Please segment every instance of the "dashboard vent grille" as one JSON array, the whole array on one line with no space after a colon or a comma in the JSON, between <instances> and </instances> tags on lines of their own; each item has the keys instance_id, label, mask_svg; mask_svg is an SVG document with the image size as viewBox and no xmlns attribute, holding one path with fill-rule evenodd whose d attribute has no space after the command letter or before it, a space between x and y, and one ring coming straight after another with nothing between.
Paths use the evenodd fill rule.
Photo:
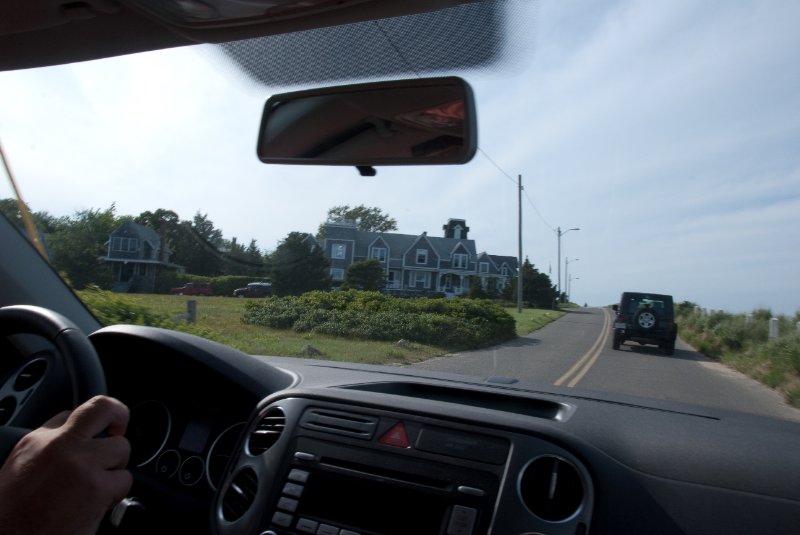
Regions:
<instances>
[{"instance_id":1,"label":"dashboard vent grille","mask_svg":"<svg viewBox=\"0 0 800 535\"><path fill-rule=\"evenodd\" d=\"M301 426L305 428L314 430L366 440L370 440L374 435L378 422L378 418L369 416L331 410L314 408L306 411L301 421Z\"/></svg>"},{"instance_id":2,"label":"dashboard vent grille","mask_svg":"<svg viewBox=\"0 0 800 535\"><path fill-rule=\"evenodd\" d=\"M585 492L581 476L577 469L570 463L562 458L551 455L546 455L533 460L523 471L519 490L521 499L532 513L544 520L554 522L562 522L572 518L581 510L584 500Z\"/></svg>"},{"instance_id":3,"label":"dashboard vent grille","mask_svg":"<svg viewBox=\"0 0 800 535\"><path fill-rule=\"evenodd\" d=\"M265 452L277 442L285 428L286 422L286 418L282 409L275 407L271 407L266 412L255 428L250 434L248 441L248 450L250 454L256 456Z\"/></svg>"},{"instance_id":4,"label":"dashboard vent grille","mask_svg":"<svg viewBox=\"0 0 800 535\"><path fill-rule=\"evenodd\" d=\"M223 499L222 506L222 511L224 519L232 522L237 520L243 516L254 502L257 493L258 485L258 479L256 474L251 468L246 468L235 475Z\"/></svg>"}]
</instances>

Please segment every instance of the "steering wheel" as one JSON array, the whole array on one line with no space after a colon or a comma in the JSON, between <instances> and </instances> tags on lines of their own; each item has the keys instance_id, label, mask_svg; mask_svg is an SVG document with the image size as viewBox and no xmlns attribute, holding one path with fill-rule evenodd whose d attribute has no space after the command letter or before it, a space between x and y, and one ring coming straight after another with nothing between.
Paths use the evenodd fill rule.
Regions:
<instances>
[{"instance_id":1,"label":"steering wheel","mask_svg":"<svg viewBox=\"0 0 800 535\"><path fill-rule=\"evenodd\" d=\"M94 347L84 333L72 322L62 315L44 308L25 305L14 305L0 308L0 337L21 334L39 335L55 347L55 351L45 350L26 355L11 370L0 385L0 465L4 461L20 438L65 407L60 396L66 389L71 397L70 403L73 408L93 397L107 392L103 369Z\"/></svg>"}]
</instances>

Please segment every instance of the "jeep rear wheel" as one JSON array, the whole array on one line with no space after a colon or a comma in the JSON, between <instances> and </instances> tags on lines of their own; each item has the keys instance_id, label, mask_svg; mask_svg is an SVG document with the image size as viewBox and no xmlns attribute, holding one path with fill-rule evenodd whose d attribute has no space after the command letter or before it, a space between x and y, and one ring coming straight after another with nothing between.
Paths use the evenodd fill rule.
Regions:
<instances>
[{"instance_id":1,"label":"jeep rear wheel","mask_svg":"<svg viewBox=\"0 0 800 535\"><path fill-rule=\"evenodd\" d=\"M638 311L634 319L635 325L644 330L649 330L655 327L657 323L657 319L655 314L652 310L648 309L643 309Z\"/></svg>"}]
</instances>

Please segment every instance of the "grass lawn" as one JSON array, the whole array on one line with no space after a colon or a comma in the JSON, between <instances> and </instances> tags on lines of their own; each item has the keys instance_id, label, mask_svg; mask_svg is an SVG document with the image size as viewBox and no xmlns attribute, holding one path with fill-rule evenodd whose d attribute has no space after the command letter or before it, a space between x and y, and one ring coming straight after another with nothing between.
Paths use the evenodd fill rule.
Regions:
<instances>
[{"instance_id":1,"label":"grass lawn","mask_svg":"<svg viewBox=\"0 0 800 535\"><path fill-rule=\"evenodd\" d=\"M303 349L307 344L322 352L320 359L374 364L392 364L401 365L417 362L445 354L445 349L414 343L400 345L390 342L364 341L306 333L299 333L289 330L278 330L260 326L243 324L241 320L246 300L229 297L189 297L185 296L128 294L127 297L156 313L179 322L179 316L185 313L188 299L194 299L197 303L197 326L212 332L214 339L249 354L304 357ZM523 309L521 316L514 308L505 308L517 320L517 334L521 336L529 333L564 315L564 312L548 310Z\"/></svg>"},{"instance_id":2,"label":"grass lawn","mask_svg":"<svg viewBox=\"0 0 800 535\"><path fill-rule=\"evenodd\" d=\"M523 308L521 314L517 312L517 307L506 307L505 309L516 321L516 331L518 336L523 336L541 328L551 322L565 315L566 312L558 310L537 309Z\"/></svg>"}]
</instances>

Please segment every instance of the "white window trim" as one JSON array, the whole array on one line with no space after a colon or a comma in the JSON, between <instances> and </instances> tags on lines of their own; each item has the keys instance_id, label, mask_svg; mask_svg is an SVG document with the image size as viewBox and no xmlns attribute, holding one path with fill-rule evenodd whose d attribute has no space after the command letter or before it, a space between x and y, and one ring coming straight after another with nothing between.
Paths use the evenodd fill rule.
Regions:
<instances>
[{"instance_id":1,"label":"white window trim","mask_svg":"<svg viewBox=\"0 0 800 535\"><path fill-rule=\"evenodd\" d=\"M388 252L386 247L372 247L370 253L370 258L375 259L383 263L387 261Z\"/></svg>"},{"instance_id":2,"label":"white window trim","mask_svg":"<svg viewBox=\"0 0 800 535\"><path fill-rule=\"evenodd\" d=\"M489 263L487 262L480 262L479 265L479 273L489 273Z\"/></svg>"},{"instance_id":3,"label":"white window trim","mask_svg":"<svg viewBox=\"0 0 800 535\"><path fill-rule=\"evenodd\" d=\"M134 252L138 250L138 238L118 237L112 237L111 242L111 252ZM119 247L115 247L115 242L119 243Z\"/></svg>"},{"instance_id":4,"label":"white window trim","mask_svg":"<svg viewBox=\"0 0 800 535\"><path fill-rule=\"evenodd\" d=\"M467 268L468 262L468 255L463 253L453 253L453 267L456 268L463 269Z\"/></svg>"},{"instance_id":5,"label":"white window trim","mask_svg":"<svg viewBox=\"0 0 800 535\"><path fill-rule=\"evenodd\" d=\"M336 281L340 281L344 280L344 273L345 275L344 269L338 268L331 268L330 271L330 275L332 280Z\"/></svg>"},{"instance_id":6,"label":"white window trim","mask_svg":"<svg viewBox=\"0 0 800 535\"><path fill-rule=\"evenodd\" d=\"M332 243L331 257L334 259L346 259L346 244Z\"/></svg>"},{"instance_id":7,"label":"white window trim","mask_svg":"<svg viewBox=\"0 0 800 535\"><path fill-rule=\"evenodd\" d=\"M430 272L422 272L412 271L410 277L409 283L411 288L418 288L418 283L422 282L422 288L426 289L430 288Z\"/></svg>"},{"instance_id":8,"label":"white window trim","mask_svg":"<svg viewBox=\"0 0 800 535\"><path fill-rule=\"evenodd\" d=\"M428 249L416 249L416 253L415 257L416 263L421 265L429 263L428 262ZM424 259L421 263L419 260L421 255L425 258Z\"/></svg>"}]
</instances>

